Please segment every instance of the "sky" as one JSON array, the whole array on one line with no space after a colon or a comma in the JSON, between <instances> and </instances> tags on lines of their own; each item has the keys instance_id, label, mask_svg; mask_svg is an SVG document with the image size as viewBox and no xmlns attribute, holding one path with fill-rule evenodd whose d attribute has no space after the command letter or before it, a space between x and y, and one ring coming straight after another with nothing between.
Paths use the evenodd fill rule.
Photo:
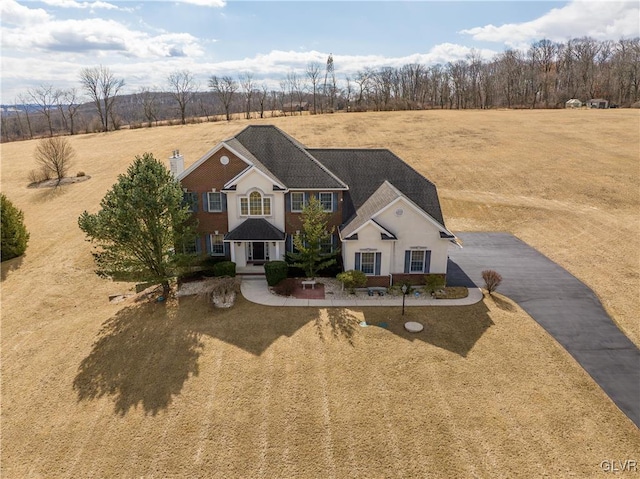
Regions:
<instances>
[{"instance_id":1,"label":"sky","mask_svg":"<svg viewBox=\"0 0 640 479\"><path fill-rule=\"evenodd\" d=\"M173 72L187 70L193 74L201 90L207 90L210 76L252 73L255 81L277 89L279 81L291 71L303 76L309 62L318 62L324 67L329 54L333 55L337 80L367 67L400 66L409 63L436 64L465 59L473 50L487 60L508 48L525 49L533 42L544 38L557 41L586 36L599 40L640 37L640 3L603 0L537 1L313 1L175 0L159 1L51 0L30 1L0 0L0 102L12 105L20 93L44 85L62 89L80 87L79 73L82 68L104 65L126 83L121 93L133 93L142 87L168 90L167 76Z\"/></svg>"}]
</instances>

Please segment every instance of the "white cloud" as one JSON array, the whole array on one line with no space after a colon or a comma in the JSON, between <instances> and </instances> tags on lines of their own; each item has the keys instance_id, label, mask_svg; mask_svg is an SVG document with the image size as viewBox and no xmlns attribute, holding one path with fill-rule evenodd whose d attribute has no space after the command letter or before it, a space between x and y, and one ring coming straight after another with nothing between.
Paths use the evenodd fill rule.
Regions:
<instances>
[{"instance_id":1,"label":"white cloud","mask_svg":"<svg viewBox=\"0 0 640 479\"><path fill-rule=\"evenodd\" d=\"M3 22L11 25L27 27L36 24L42 23L47 21L52 17L44 10L39 8L37 9L31 9L19 4L13 0L3 0L0 4L0 18Z\"/></svg>"},{"instance_id":2,"label":"white cloud","mask_svg":"<svg viewBox=\"0 0 640 479\"><path fill-rule=\"evenodd\" d=\"M459 33L471 35L474 40L504 43L509 46L519 46L544 38L556 41L565 41L571 38L588 36L598 40L610 39L615 40L625 37L634 37L640 35L640 3L634 2L574 0L562 8L555 8L537 19L527 22L507 24L499 26L489 25L463 30Z\"/></svg>"},{"instance_id":3,"label":"white cloud","mask_svg":"<svg viewBox=\"0 0 640 479\"><path fill-rule=\"evenodd\" d=\"M176 0L180 3L186 3L198 6L211 7L224 7L226 4L226 0Z\"/></svg>"},{"instance_id":4,"label":"white cloud","mask_svg":"<svg viewBox=\"0 0 640 479\"><path fill-rule=\"evenodd\" d=\"M256 83L264 83L271 89L279 89L279 82L289 72L294 71L305 80L305 69L309 62L318 62L323 70L328 56L328 52L310 51L286 51L276 50L240 60L217 62L205 62L193 55L164 57L154 52L148 55L139 54L126 60L118 51L109 52L105 50L102 57L78 55L77 59L70 58L68 54L52 52L44 56L21 58L3 55L0 66L3 72L2 99L4 103L11 103L16 95L40 84L52 84L57 88L79 87L78 74L82 68L100 63L109 66L116 76L124 78L126 83L123 93L132 93L142 86L166 88L166 77L173 71L186 69L193 72L202 89L207 89L208 79L213 75L230 75L235 77L242 72L253 72ZM444 43L434 47L428 52L399 57L388 57L376 55L333 55L337 80L342 83L346 75L353 77L356 72L367 67L376 69L384 66L399 67L409 63L419 63L425 65L441 64L466 58L472 49L466 46ZM170 40L176 42L175 34L167 34L168 39L160 35L152 40L159 45L166 45ZM491 50L475 50L484 58L489 59L497 53ZM113 44L119 47L122 36ZM159 53L166 53L163 48Z\"/></svg>"},{"instance_id":5,"label":"white cloud","mask_svg":"<svg viewBox=\"0 0 640 479\"><path fill-rule=\"evenodd\" d=\"M166 33L152 34L138 30L134 30L117 21L99 18L56 20L43 10L25 8L12 0L2 1L2 20L13 27L2 25L2 38L3 54L7 55L9 50L21 51L33 56L36 51L53 53L64 52L72 54L91 54L93 58L115 52L128 57L141 58L188 56L202 56L203 50L197 38L188 33ZM66 3L72 0L47 0L53 3ZM103 2L91 2L94 4Z\"/></svg>"},{"instance_id":6,"label":"white cloud","mask_svg":"<svg viewBox=\"0 0 640 479\"><path fill-rule=\"evenodd\" d=\"M92 9L100 9L115 10L119 9L119 7L110 3L102 1L88 1L66 0L40 0L47 5L61 8Z\"/></svg>"}]
</instances>

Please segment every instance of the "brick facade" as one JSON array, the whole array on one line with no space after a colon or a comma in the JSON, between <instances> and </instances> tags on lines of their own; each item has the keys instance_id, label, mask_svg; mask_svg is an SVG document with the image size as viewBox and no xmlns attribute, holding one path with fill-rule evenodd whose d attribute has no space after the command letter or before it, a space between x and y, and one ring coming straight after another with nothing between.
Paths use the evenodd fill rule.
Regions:
<instances>
[{"instance_id":1,"label":"brick facade","mask_svg":"<svg viewBox=\"0 0 640 479\"><path fill-rule=\"evenodd\" d=\"M218 213L212 213L206 212L203 203L203 193L210 192L214 188L218 191L222 190L225 183L237 175L248 167L247 163L235 156L225 148L221 148L218 152L214 153L209 159L205 161L190 174L181 181L182 187L197 194L198 202L198 210L195 216L198 221L198 230L202 233L212 233L216 230L223 234L228 232L228 216L226 211ZM226 165L221 164L220 159L223 155L229 157L229 163Z\"/></svg>"}]
</instances>

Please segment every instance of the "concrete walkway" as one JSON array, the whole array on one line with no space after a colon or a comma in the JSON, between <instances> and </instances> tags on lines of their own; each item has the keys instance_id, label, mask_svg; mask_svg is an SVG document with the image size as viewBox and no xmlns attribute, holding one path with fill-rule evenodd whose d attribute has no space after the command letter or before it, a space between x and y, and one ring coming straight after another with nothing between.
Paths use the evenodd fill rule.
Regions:
<instances>
[{"instance_id":1,"label":"concrete walkway","mask_svg":"<svg viewBox=\"0 0 640 479\"><path fill-rule=\"evenodd\" d=\"M515 301L565 348L631 420L640 428L640 351L615 325L592 290L560 266L512 235L504 233L462 233L457 236L463 241L463 248L451 251L448 281L467 286L474 284L482 285L481 272L486 269L494 269L504 278L497 290Z\"/></svg>"},{"instance_id":2,"label":"concrete walkway","mask_svg":"<svg viewBox=\"0 0 640 479\"><path fill-rule=\"evenodd\" d=\"M301 299L274 295L269 291L266 279L262 276L244 276L241 283L241 291L243 296L251 302L269 306L301 306L324 307L365 307L388 306L402 306L402 297L378 296L363 298L335 299L328 298L324 299ZM465 298L452 300L427 298L423 297L417 298L407 295L405 302L405 307L426 306L457 306L474 304L482 300L483 292L473 285L469 290L469 296Z\"/></svg>"}]
</instances>

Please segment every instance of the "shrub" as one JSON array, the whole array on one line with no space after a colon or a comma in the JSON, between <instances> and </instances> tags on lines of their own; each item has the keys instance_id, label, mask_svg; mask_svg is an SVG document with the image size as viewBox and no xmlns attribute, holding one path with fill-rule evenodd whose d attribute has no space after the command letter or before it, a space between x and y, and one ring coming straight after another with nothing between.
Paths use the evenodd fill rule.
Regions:
<instances>
[{"instance_id":1,"label":"shrub","mask_svg":"<svg viewBox=\"0 0 640 479\"><path fill-rule=\"evenodd\" d=\"M355 270L350 270L339 274L335 277L343 284L343 286L349 290L349 292L353 293L355 288L360 287L366 286L367 281L367 277L363 272Z\"/></svg>"},{"instance_id":2,"label":"shrub","mask_svg":"<svg viewBox=\"0 0 640 479\"><path fill-rule=\"evenodd\" d=\"M296 288L295 280L291 278L286 278L281 281L274 287L274 291L277 295L284 296L291 296Z\"/></svg>"},{"instance_id":3,"label":"shrub","mask_svg":"<svg viewBox=\"0 0 640 479\"><path fill-rule=\"evenodd\" d=\"M482 272L482 277L485 283L485 287L490 295L493 293L500 284L502 280L502 276L494 270L486 270Z\"/></svg>"},{"instance_id":4,"label":"shrub","mask_svg":"<svg viewBox=\"0 0 640 479\"><path fill-rule=\"evenodd\" d=\"M22 211L18 209L8 200L4 194L0 193L1 238L0 253L0 261L8 260L20 256L25 252L29 238L29 235L24 224L24 216Z\"/></svg>"},{"instance_id":5,"label":"shrub","mask_svg":"<svg viewBox=\"0 0 640 479\"><path fill-rule=\"evenodd\" d=\"M275 286L287 277L288 273L288 264L284 261L269 261L264 264L265 273L267 282L269 286Z\"/></svg>"},{"instance_id":6,"label":"shrub","mask_svg":"<svg viewBox=\"0 0 640 479\"><path fill-rule=\"evenodd\" d=\"M30 185L36 185L48 179L47 174L43 169L39 169L41 170L31 170L28 175L28 179L30 183Z\"/></svg>"},{"instance_id":7,"label":"shrub","mask_svg":"<svg viewBox=\"0 0 640 479\"><path fill-rule=\"evenodd\" d=\"M214 264L212 268L214 275L219 277L223 276L236 277L236 263L229 261L222 261Z\"/></svg>"},{"instance_id":8,"label":"shrub","mask_svg":"<svg viewBox=\"0 0 640 479\"><path fill-rule=\"evenodd\" d=\"M435 274L429 274L425 276L425 289L428 294L431 294L438 290L444 289L445 285L445 278L443 275Z\"/></svg>"},{"instance_id":9,"label":"shrub","mask_svg":"<svg viewBox=\"0 0 640 479\"><path fill-rule=\"evenodd\" d=\"M82 177L86 176L85 172L84 171L81 171L77 172L76 176L78 177Z\"/></svg>"},{"instance_id":10,"label":"shrub","mask_svg":"<svg viewBox=\"0 0 640 479\"><path fill-rule=\"evenodd\" d=\"M202 294L206 296L209 301L218 307L231 307L235 300L236 294L240 292L240 281L236 278L230 277L216 278L205 290ZM235 263L231 263L235 266Z\"/></svg>"}]
</instances>

